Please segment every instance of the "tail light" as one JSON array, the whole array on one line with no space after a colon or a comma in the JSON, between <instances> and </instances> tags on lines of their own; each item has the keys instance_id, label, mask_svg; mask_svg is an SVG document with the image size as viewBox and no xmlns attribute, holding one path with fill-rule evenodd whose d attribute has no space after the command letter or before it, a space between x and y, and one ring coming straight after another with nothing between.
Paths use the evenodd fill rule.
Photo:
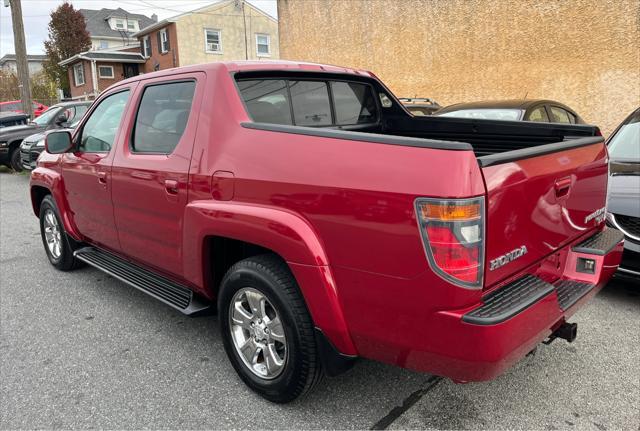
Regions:
<instances>
[{"instance_id":1,"label":"tail light","mask_svg":"<svg viewBox=\"0 0 640 431\"><path fill-rule=\"evenodd\" d=\"M415 203L418 223L429 263L434 271L443 278L457 285L472 289L481 289L483 282L484 254L484 197L468 199L442 199L418 198Z\"/></svg>"}]
</instances>

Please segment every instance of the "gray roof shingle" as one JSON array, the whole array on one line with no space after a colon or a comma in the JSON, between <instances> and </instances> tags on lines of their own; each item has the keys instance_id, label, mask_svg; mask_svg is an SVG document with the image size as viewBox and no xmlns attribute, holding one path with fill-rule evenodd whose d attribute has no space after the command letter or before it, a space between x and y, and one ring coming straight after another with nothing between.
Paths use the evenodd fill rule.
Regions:
<instances>
[{"instance_id":1,"label":"gray roof shingle","mask_svg":"<svg viewBox=\"0 0 640 431\"><path fill-rule=\"evenodd\" d=\"M115 17L135 19L139 21L139 28L141 29L155 23L155 21L144 15L130 13L121 8L113 9L108 9L104 8L99 10L83 9L78 9L85 17L87 30L91 37L112 37L121 38L124 32L129 38L133 32L120 31L111 29L108 22L109 17Z\"/></svg>"}]
</instances>

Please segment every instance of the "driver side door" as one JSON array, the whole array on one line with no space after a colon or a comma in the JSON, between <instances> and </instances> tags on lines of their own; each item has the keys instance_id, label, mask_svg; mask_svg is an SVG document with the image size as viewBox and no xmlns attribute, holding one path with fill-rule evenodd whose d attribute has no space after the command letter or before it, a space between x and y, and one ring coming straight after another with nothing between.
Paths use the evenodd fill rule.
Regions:
<instances>
[{"instance_id":1,"label":"driver side door","mask_svg":"<svg viewBox=\"0 0 640 431\"><path fill-rule=\"evenodd\" d=\"M134 86L118 88L98 101L80 125L74 137L75 151L63 155L61 164L62 174L67 194L67 198L74 222L81 234L91 242L109 250L120 251L120 246L114 219L110 180L114 148L122 140L121 124L128 108L130 96Z\"/></svg>"}]
</instances>

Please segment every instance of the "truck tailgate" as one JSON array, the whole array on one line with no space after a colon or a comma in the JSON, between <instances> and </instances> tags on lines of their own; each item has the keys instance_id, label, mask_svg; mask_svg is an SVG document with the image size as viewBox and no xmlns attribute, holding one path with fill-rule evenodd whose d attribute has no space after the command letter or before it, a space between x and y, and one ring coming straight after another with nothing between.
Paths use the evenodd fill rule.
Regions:
<instances>
[{"instance_id":1,"label":"truck tailgate","mask_svg":"<svg viewBox=\"0 0 640 431\"><path fill-rule=\"evenodd\" d=\"M605 213L608 169L608 157L603 137L590 137L567 142L542 146L478 158L487 189L487 207L485 287L489 287L540 260L566 244L590 231L604 219Z\"/></svg>"}]
</instances>

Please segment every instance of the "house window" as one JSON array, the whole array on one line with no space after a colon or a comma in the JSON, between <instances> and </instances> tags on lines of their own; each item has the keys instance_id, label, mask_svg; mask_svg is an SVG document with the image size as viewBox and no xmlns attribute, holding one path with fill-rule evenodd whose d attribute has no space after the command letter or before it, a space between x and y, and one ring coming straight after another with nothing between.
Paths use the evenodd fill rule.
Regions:
<instances>
[{"instance_id":1,"label":"house window","mask_svg":"<svg viewBox=\"0 0 640 431\"><path fill-rule=\"evenodd\" d=\"M209 29L205 29L205 51L208 53L222 53L221 38L221 34L220 30Z\"/></svg>"},{"instance_id":2,"label":"house window","mask_svg":"<svg viewBox=\"0 0 640 431\"><path fill-rule=\"evenodd\" d=\"M114 79L114 71L113 66L99 66L98 69L99 78L110 79Z\"/></svg>"},{"instance_id":3,"label":"house window","mask_svg":"<svg viewBox=\"0 0 640 431\"><path fill-rule=\"evenodd\" d=\"M115 25L116 29L124 29L124 20L122 19L115 19Z\"/></svg>"},{"instance_id":4,"label":"house window","mask_svg":"<svg viewBox=\"0 0 640 431\"><path fill-rule=\"evenodd\" d=\"M100 46L99 44L100 49L106 49L110 46L108 46L108 41L104 40L100 40Z\"/></svg>"},{"instance_id":5,"label":"house window","mask_svg":"<svg viewBox=\"0 0 640 431\"><path fill-rule=\"evenodd\" d=\"M169 50L168 34L166 29L164 29L159 32L160 38L160 49L161 53L167 53Z\"/></svg>"},{"instance_id":6,"label":"house window","mask_svg":"<svg viewBox=\"0 0 640 431\"><path fill-rule=\"evenodd\" d=\"M145 58L149 58L151 55L151 44L149 36L145 36L144 38L143 36L142 42L143 54Z\"/></svg>"},{"instance_id":7,"label":"house window","mask_svg":"<svg viewBox=\"0 0 640 431\"><path fill-rule=\"evenodd\" d=\"M132 32L137 30L137 21L135 20L127 20L127 30Z\"/></svg>"},{"instance_id":8,"label":"house window","mask_svg":"<svg viewBox=\"0 0 640 431\"><path fill-rule=\"evenodd\" d=\"M258 56L270 56L270 36L266 34L256 34L256 51Z\"/></svg>"},{"instance_id":9,"label":"house window","mask_svg":"<svg viewBox=\"0 0 640 431\"><path fill-rule=\"evenodd\" d=\"M85 84L84 72L84 68L83 63L79 63L73 66L74 81L75 85L76 86L81 86Z\"/></svg>"}]
</instances>

